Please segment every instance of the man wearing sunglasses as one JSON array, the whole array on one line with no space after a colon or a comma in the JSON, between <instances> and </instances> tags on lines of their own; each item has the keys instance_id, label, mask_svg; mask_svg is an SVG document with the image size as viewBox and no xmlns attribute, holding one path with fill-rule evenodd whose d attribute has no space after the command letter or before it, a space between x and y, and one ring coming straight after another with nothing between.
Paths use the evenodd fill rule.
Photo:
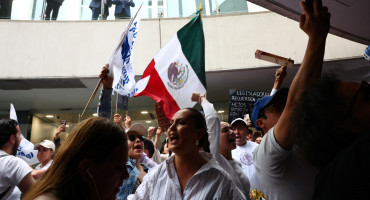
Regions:
<instances>
[{"instance_id":1,"label":"man wearing sunglasses","mask_svg":"<svg viewBox=\"0 0 370 200\"><path fill-rule=\"evenodd\" d=\"M128 173L130 175L128 179L124 180L123 184L120 189L120 191L117 195L117 200L127 199L128 194L133 194L142 181L146 173L143 168L140 164L140 158L142 157L144 150L144 135L146 135L146 129L142 124L135 123L127 130L128 144L129 151L128 152L129 159L126 165Z\"/></svg>"}]
</instances>

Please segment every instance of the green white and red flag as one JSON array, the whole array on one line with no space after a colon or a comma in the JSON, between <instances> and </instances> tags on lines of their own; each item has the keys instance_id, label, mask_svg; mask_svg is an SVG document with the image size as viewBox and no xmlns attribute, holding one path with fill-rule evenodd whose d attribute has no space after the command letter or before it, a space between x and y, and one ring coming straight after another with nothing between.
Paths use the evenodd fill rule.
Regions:
<instances>
[{"instance_id":1,"label":"green white and red flag","mask_svg":"<svg viewBox=\"0 0 370 200\"><path fill-rule=\"evenodd\" d=\"M206 92L205 65L205 46L202 22L200 14L197 14L190 22L180 29L158 53L154 57L144 72L142 79L136 83L135 96L147 96L158 102L166 114L167 118L171 119L174 114L182 108L193 107L196 103L191 101L191 96L193 92L199 92L205 94Z\"/></svg>"}]
</instances>

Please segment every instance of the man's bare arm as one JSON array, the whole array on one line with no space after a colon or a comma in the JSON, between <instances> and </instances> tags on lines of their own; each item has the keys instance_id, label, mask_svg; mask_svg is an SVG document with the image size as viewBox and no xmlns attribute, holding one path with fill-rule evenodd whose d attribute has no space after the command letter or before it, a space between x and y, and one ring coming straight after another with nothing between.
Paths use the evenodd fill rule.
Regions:
<instances>
[{"instance_id":1,"label":"man's bare arm","mask_svg":"<svg viewBox=\"0 0 370 200\"><path fill-rule=\"evenodd\" d=\"M304 14L301 15L300 20L300 27L309 37L308 43L305 55L300 68L295 77L290 88L286 105L284 110L274 130L275 138L282 148L289 150L293 147L294 141L296 136L293 132L292 125L293 112L302 94L315 83L320 80L327 36L330 26L330 15L327 8L322 6L321 0L313 0L313 10L311 11L304 2L301 2L301 6L303 10Z\"/></svg>"}]
</instances>

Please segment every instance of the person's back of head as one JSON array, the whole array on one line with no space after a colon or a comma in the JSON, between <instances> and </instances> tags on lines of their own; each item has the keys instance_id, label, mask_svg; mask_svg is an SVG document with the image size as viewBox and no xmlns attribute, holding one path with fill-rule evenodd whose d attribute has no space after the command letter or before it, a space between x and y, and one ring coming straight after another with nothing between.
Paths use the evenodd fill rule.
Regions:
<instances>
[{"instance_id":1,"label":"person's back of head","mask_svg":"<svg viewBox=\"0 0 370 200\"><path fill-rule=\"evenodd\" d=\"M154 143L153 145L152 141L145 139L144 140L144 152L145 150L147 155L149 158L153 158L152 157L154 153Z\"/></svg>"},{"instance_id":2,"label":"person's back of head","mask_svg":"<svg viewBox=\"0 0 370 200\"><path fill-rule=\"evenodd\" d=\"M344 121L342 117L345 112L346 104L337 92L340 82L334 78L330 77L324 77L322 80L304 94L299 104L293 123L298 134L298 143L306 160L315 167L320 168L331 162L340 150L351 144L354 139L347 127L351 121L348 120Z\"/></svg>"},{"instance_id":3,"label":"person's back of head","mask_svg":"<svg viewBox=\"0 0 370 200\"><path fill-rule=\"evenodd\" d=\"M263 137L263 134L259 131L257 131L253 133L254 138L261 137Z\"/></svg>"},{"instance_id":4,"label":"person's back of head","mask_svg":"<svg viewBox=\"0 0 370 200\"><path fill-rule=\"evenodd\" d=\"M16 127L18 124L15 120L7 119L4 119L0 120L0 150L10 139L11 135L15 135L18 131L17 131Z\"/></svg>"},{"instance_id":5,"label":"person's back of head","mask_svg":"<svg viewBox=\"0 0 370 200\"><path fill-rule=\"evenodd\" d=\"M78 124L72 131L65 142L60 147L51 166L42 179L38 182L34 188L24 199L33 199L42 194L51 192L55 192L59 199L91 199L92 193L95 197L97 192L99 196L98 190L108 186L104 186L96 187L101 183L95 180L88 169L84 170L82 165L89 165L93 167L98 165L110 167L109 163L105 165L105 160L115 153L115 149L121 145L125 145L124 152L125 158L119 158L127 160L127 139L123 129L122 129L112 122L104 118L94 117L85 120ZM83 177L87 173L93 183L87 183ZM126 170L124 162L122 171ZM91 189L91 185L95 185L95 189Z\"/></svg>"},{"instance_id":6,"label":"person's back of head","mask_svg":"<svg viewBox=\"0 0 370 200\"><path fill-rule=\"evenodd\" d=\"M14 120L10 119L2 119L4 120L0 120L0 149L11 155L16 155L17 151L19 145L21 140L20 135L20 130L18 126L18 122Z\"/></svg>"}]
</instances>

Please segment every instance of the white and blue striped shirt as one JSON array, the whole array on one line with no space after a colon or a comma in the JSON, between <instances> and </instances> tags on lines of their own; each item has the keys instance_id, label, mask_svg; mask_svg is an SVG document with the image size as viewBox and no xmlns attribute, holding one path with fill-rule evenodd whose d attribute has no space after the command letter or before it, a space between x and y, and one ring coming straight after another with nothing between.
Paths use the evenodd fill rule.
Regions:
<instances>
[{"instance_id":1,"label":"white and blue striped shirt","mask_svg":"<svg viewBox=\"0 0 370 200\"><path fill-rule=\"evenodd\" d=\"M243 199L243 196L231 180L230 176L222 168L215 159L211 153L200 152L203 157L209 161L201 167L189 180L185 188L183 193L181 193L181 189L174 164L174 156L172 156L155 168L150 169L149 173L145 176L143 181L136 191L136 193L128 197L129 200L136 199L170 200L177 199L182 199L186 200L191 199Z\"/></svg>"}]
</instances>

